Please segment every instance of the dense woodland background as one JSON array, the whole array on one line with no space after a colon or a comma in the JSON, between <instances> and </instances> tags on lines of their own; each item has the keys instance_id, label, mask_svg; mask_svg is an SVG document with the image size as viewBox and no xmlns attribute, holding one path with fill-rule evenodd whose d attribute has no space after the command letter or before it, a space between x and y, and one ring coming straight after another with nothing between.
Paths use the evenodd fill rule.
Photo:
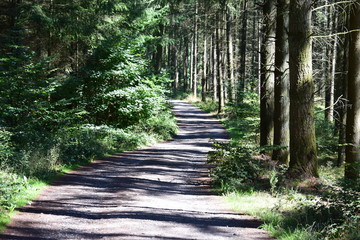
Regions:
<instances>
[{"instance_id":1,"label":"dense woodland background","mask_svg":"<svg viewBox=\"0 0 360 240\"><path fill-rule=\"evenodd\" d=\"M318 212L314 216L322 227L314 228L323 238L333 227L332 238L355 239L359 236L360 120L360 0L178 0L174 1L160 0L0 0L0 125L1 215L18 206L14 202L18 194L27 188L27 178L47 180L64 168L118 151L129 149L161 139L166 139L176 132L176 125L165 98L189 95L201 99L200 107L217 112L233 135L233 143L216 145L216 150L209 158L214 167L213 174L214 182L221 185L223 190L239 191L244 185L259 182L265 178L272 193L277 192L280 187L292 188L307 180L306 191L330 193L301 210ZM323 181L324 168L336 179L330 186Z\"/></svg>"}]
</instances>

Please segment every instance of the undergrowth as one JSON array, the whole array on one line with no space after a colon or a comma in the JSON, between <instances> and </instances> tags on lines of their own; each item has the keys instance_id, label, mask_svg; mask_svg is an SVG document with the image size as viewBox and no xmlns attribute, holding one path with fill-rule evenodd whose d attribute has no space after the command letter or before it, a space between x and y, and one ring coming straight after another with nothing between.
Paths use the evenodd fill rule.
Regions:
<instances>
[{"instance_id":1,"label":"undergrowth","mask_svg":"<svg viewBox=\"0 0 360 240\"><path fill-rule=\"evenodd\" d=\"M280 165L269 157L260 153L265 149L258 148L259 136L259 107L256 97L248 95L242 103L228 104L225 113L218 116L230 133L232 138L229 143L214 143L214 149L209 155L208 160L211 165L211 174L214 189L218 192L224 194L235 209L241 212L255 216L263 221L262 228L269 230L272 236L284 240L314 240L319 239L360 240L360 191L356 184L345 184L342 179L343 173L343 167L335 167L337 145L332 126L326 122L321 114L317 115L316 124L320 166L320 179L306 179L300 182L289 181L285 178L286 166ZM210 101L204 103L192 100L194 104L206 111L216 113L217 104Z\"/></svg>"},{"instance_id":2,"label":"undergrowth","mask_svg":"<svg viewBox=\"0 0 360 240\"><path fill-rule=\"evenodd\" d=\"M88 124L70 127L59 130L54 134L48 135L32 136L36 141L24 146L20 151L16 151L9 140L10 133L4 131L0 131L1 135L0 148L0 231L9 223L11 215L15 212L18 207L25 205L39 193L42 188L64 173L98 158L111 154L133 149L138 147L152 144L158 141L169 139L177 130L175 119L169 108L162 110L158 115L123 129L120 129L105 125L97 126Z\"/></svg>"}]
</instances>

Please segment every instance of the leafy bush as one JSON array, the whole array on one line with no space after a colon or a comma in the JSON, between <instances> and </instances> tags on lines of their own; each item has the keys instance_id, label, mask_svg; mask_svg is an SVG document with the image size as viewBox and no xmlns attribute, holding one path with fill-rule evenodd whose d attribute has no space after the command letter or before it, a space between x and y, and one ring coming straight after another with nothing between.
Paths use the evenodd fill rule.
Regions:
<instances>
[{"instance_id":1,"label":"leafy bush","mask_svg":"<svg viewBox=\"0 0 360 240\"><path fill-rule=\"evenodd\" d=\"M36 62L34 54L26 46L10 45L8 51L4 56L0 56L0 102L2 109L0 113L0 121L3 126L10 127L17 131L22 131L27 128L28 129L42 124L42 127L48 127L48 123L53 117L50 101L52 95L56 88L58 83L54 78L50 77L54 70L49 68L49 61L45 60Z\"/></svg>"},{"instance_id":2,"label":"leafy bush","mask_svg":"<svg viewBox=\"0 0 360 240\"><path fill-rule=\"evenodd\" d=\"M158 114L160 110L164 108L165 100L156 90L145 85L139 85L139 86L120 89L107 93L104 97L104 108L103 112L108 116L107 122L115 126L122 127L127 127L133 124L136 124L142 120L148 119Z\"/></svg>"},{"instance_id":3,"label":"leafy bush","mask_svg":"<svg viewBox=\"0 0 360 240\"><path fill-rule=\"evenodd\" d=\"M11 133L10 133L4 129L1 129L0 127L0 167L4 166L12 155L13 155L13 149L11 145L10 139Z\"/></svg>"},{"instance_id":4,"label":"leafy bush","mask_svg":"<svg viewBox=\"0 0 360 240\"><path fill-rule=\"evenodd\" d=\"M253 157L258 153L259 149L238 145L235 143L215 143L214 148L215 150L209 153L209 158L208 162L214 164L211 170L211 174L214 184L220 186L223 192L244 190L248 189L250 185L254 186L257 184L264 184L263 178L266 173L268 173L271 168L271 162L261 156L257 157Z\"/></svg>"},{"instance_id":5,"label":"leafy bush","mask_svg":"<svg viewBox=\"0 0 360 240\"><path fill-rule=\"evenodd\" d=\"M27 179L25 178L21 178L14 174L12 174L8 172L0 171L0 215L4 214L8 211L12 211L16 206L17 208L16 201L22 194L23 194L27 187Z\"/></svg>"},{"instance_id":6,"label":"leafy bush","mask_svg":"<svg viewBox=\"0 0 360 240\"><path fill-rule=\"evenodd\" d=\"M303 206L309 216L313 216L310 220L315 222L320 225L320 233L325 237L336 239L359 239L360 234L360 192L340 187L333 187L329 186L324 189L324 193L318 200L311 204Z\"/></svg>"},{"instance_id":7,"label":"leafy bush","mask_svg":"<svg viewBox=\"0 0 360 240\"><path fill-rule=\"evenodd\" d=\"M142 121L135 125L122 129L104 125L98 126L91 124L85 124L72 127L62 128L55 132L37 131L31 131L22 136L22 141L15 144L15 148L10 148L9 143L9 134L3 131L0 136L3 141L1 141L1 153L2 167L9 169L28 176L36 176L43 179L54 175L64 165L74 165L97 158L103 157L104 155L126 150L153 143L158 140L162 140L170 138L177 130L175 119L170 110L161 110L158 115Z\"/></svg>"}]
</instances>

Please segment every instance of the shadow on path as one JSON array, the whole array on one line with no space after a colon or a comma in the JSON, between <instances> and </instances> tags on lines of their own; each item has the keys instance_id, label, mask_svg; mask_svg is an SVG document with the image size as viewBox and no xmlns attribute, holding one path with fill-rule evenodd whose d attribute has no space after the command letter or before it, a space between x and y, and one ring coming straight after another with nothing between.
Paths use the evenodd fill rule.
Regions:
<instances>
[{"instance_id":1,"label":"shadow on path","mask_svg":"<svg viewBox=\"0 0 360 240\"><path fill-rule=\"evenodd\" d=\"M44 191L40 197L27 206L21 209L20 213L13 217L13 221L1 235L0 239L45 239L167 239L171 240L190 239L270 239L264 231L257 229L260 223L249 217L231 212L218 196L213 195L209 189L208 170L206 164L206 154L211 148L210 139L225 140L229 137L218 121L194 107L181 101L172 101L180 130L177 136L170 141L157 144L153 146L108 157L83 167L66 175Z\"/></svg>"}]
</instances>

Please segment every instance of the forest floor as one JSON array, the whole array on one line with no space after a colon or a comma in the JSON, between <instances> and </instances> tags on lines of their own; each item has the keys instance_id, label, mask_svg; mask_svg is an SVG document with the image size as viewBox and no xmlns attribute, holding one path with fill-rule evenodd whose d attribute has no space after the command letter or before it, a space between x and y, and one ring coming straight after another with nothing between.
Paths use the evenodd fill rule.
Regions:
<instances>
[{"instance_id":1,"label":"forest floor","mask_svg":"<svg viewBox=\"0 0 360 240\"><path fill-rule=\"evenodd\" d=\"M179 133L170 141L159 143L153 146L111 156L94 162L78 169L62 177L46 190L28 206L21 208L19 213L14 216L11 223L0 235L0 239L131 239L169 239L173 240L200 239L241 239L245 240L249 239L265 240L270 238L266 231L259 229L260 222L251 217L232 212L222 198L212 193L209 185L208 170L206 163L206 153L211 150L211 139L227 141L228 135L216 119L192 106L182 101L172 101L179 126Z\"/></svg>"}]
</instances>

